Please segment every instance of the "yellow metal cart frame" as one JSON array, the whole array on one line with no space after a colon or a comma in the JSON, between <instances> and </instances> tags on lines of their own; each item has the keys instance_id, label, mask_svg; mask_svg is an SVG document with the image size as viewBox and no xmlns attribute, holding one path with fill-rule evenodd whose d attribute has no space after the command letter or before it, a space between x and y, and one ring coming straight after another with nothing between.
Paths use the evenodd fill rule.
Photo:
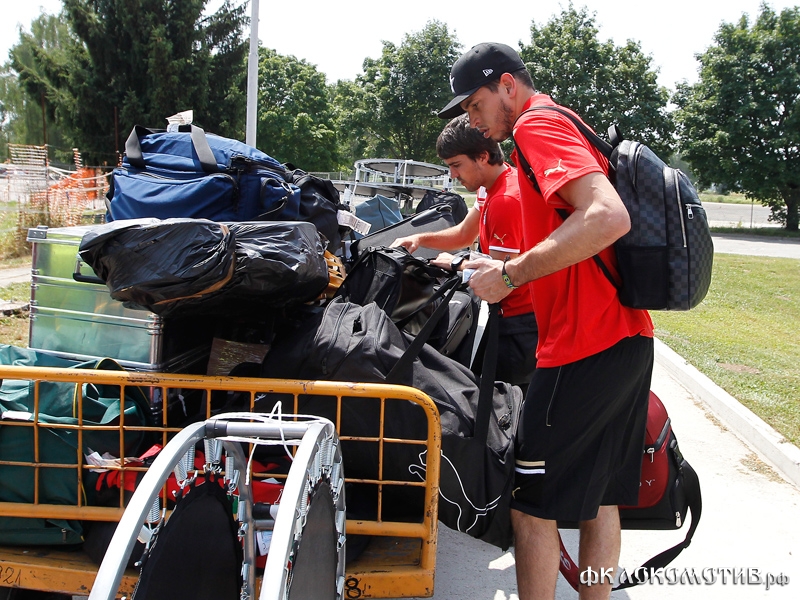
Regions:
<instances>
[{"instance_id":1,"label":"yellow metal cart frame","mask_svg":"<svg viewBox=\"0 0 800 600\"><path fill-rule=\"evenodd\" d=\"M346 519L347 534L371 536L370 544L359 557L347 565L343 598L384 598L429 597L433 595L437 537L437 512L441 429L438 411L432 400L421 391L405 386L360 383L207 376L7 366L0 366L0 379L30 381L34 395L34 413L31 421L3 421L2 426L32 427L36 447L43 428L77 428L79 449L84 431L91 429L119 432L121 455L124 442L123 433L144 428L125 424L124 417L117 426L88 426L79 422L78 426L38 423L39 388L42 382L66 382L81 390L83 384L119 386L122 398L126 386L146 388L151 396L163 398L162 423L156 426L164 444L180 429L166 426L168 404L178 391L199 390L207 400L205 418L210 417L212 392L237 392L249 394L251 411L257 398L273 394L293 398L293 405L282 405L285 413L299 413L300 398L308 396L326 397L335 404L336 424L339 440L376 444L379 458L377 478L373 479L350 479L345 469L345 482L376 486L378 503L377 518L373 520ZM87 596L99 568L85 553L49 547L0 546L0 587L14 587ZM76 452L74 465L40 463L37 446L32 463L20 463L0 460L0 465L30 467L35 473L34 498L32 503L0 502L0 516L89 521L119 521L124 510L122 488L117 507L87 506L79 490L74 505L56 505L39 502L39 481L42 469L73 469L80 489L90 468L80 450ZM394 480L383 477L384 449L391 444L412 444L428 455L424 481ZM391 402L413 402L424 412L427 422L427 438L423 440L384 437L385 406ZM385 489L394 486L415 486L424 488L424 509L417 523L383 520L382 503ZM342 405L349 398L367 398L379 403L380 422L375 437L352 437L341 431ZM123 578L121 592L131 592L137 578L137 572L128 570ZM119 466L121 472L142 471L141 467ZM82 396L77 396L76 416L82 414Z\"/></svg>"}]
</instances>

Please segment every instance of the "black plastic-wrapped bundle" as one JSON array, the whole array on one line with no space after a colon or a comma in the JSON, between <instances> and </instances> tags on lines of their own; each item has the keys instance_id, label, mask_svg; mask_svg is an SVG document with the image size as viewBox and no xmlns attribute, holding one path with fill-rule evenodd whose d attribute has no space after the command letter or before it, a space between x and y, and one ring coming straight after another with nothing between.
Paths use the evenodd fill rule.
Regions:
<instances>
[{"instance_id":1,"label":"black plastic-wrapped bundle","mask_svg":"<svg viewBox=\"0 0 800 600\"><path fill-rule=\"evenodd\" d=\"M107 285L113 298L144 307L158 315L181 314L241 314L271 307L281 307L313 300L327 287L329 279L323 243L313 223L291 221L220 223L199 219L141 219L115 222L95 228L84 236L78 254Z\"/></svg>"},{"instance_id":2,"label":"black plastic-wrapped bundle","mask_svg":"<svg viewBox=\"0 0 800 600\"><path fill-rule=\"evenodd\" d=\"M149 219L120 220L94 228L83 236L79 249L79 256L109 288L113 299L145 307L158 314L162 314L181 300L208 296L222 288L232 280L235 267L234 239L227 225L203 219L176 218L167 220Z\"/></svg>"}]
</instances>

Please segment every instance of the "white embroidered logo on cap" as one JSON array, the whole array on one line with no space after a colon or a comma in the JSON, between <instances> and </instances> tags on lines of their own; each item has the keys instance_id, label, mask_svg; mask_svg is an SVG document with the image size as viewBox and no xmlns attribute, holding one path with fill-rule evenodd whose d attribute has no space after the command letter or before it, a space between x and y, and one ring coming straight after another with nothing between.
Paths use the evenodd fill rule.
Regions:
<instances>
[{"instance_id":1,"label":"white embroidered logo on cap","mask_svg":"<svg viewBox=\"0 0 800 600\"><path fill-rule=\"evenodd\" d=\"M454 77L451 75L449 79L450 79L451 92L455 94L454 81Z\"/></svg>"},{"instance_id":2,"label":"white embroidered logo on cap","mask_svg":"<svg viewBox=\"0 0 800 600\"><path fill-rule=\"evenodd\" d=\"M493 73L493 69L485 69L484 68L483 73L487 77Z\"/></svg>"}]
</instances>

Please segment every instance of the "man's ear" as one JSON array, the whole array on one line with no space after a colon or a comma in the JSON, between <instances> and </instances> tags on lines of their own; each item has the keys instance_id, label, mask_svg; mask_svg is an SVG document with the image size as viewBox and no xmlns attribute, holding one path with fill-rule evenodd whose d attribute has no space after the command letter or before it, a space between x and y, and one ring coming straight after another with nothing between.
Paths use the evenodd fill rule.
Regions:
<instances>
[{"instance_id":1,"label":"man's ear","mask_svg":"<svg viewBox=\"0 0 800 600\"><path fill-rule=\"evenodd\" d=\"M512 98L516 95L517 83L514 77L509 73L503 73L499 80L500 87L506 92L509 98Z\"/></svg>"}]
</instances>

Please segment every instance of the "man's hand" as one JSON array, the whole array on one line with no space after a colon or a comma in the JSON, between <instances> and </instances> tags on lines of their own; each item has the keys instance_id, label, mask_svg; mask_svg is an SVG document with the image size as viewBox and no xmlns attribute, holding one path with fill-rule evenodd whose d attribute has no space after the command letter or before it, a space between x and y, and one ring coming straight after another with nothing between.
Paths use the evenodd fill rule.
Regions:
<instances>
[{"instance_id":1,"label":"man's hand","mask_svg":"<svg viewBox=\"0 0 800 600\"><path fill-rule=\"evenodd\" d=\"M435 259L431 259L430 262L433 265L449 271L451 269L451 265L453 258L454 258L452 254L445 252L441 252Z\"/></svg>"},{"instance_id":2,"label":"man's hand","mask_svg":"<svg viewBox=\"0 0 800 600\"><path fill-rule=\"evenodd\" d=\"M469 279L469 284L477 296L488 303L492 304L498 302L504 298L512 291L504 282L502 276L503 261L482 258L478 259L465 261L462 265L464 270L474 270Z\"/></svg>"},{"instance_id":3,"label":"man's hand","mask_svg":"<svg viewBox=\"0 0 800 600\"><path fill-rule=\"evenodd\" d=\"M397 247L401 246L407 249L411 254L418 249L420 245L418 235L413 235L408 237L398 238L392 242L391 247Z\"/></svg>"}]
</instances>

